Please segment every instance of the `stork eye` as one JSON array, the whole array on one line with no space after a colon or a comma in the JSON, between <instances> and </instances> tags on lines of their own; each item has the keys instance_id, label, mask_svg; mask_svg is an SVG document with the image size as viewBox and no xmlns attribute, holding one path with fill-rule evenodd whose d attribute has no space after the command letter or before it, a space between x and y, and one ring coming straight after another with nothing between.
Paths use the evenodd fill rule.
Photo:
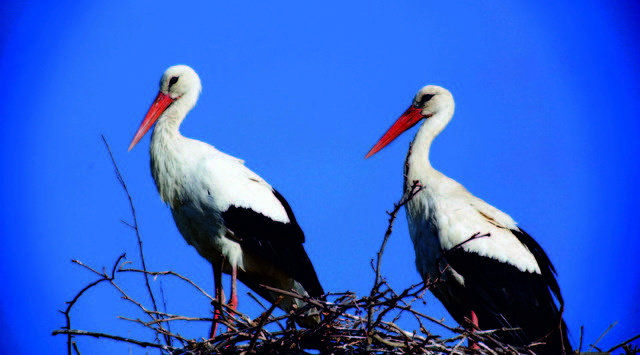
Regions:
<instances>
[{"instance_id":1,"label":"stork eye","mask_svg":"<svg viewBox=\"0 0 640 355\"><path fill-rule=\"evenodd\" d=\"M418 107L421 107L429 101L436 95L434 94L424 94L420 99L419 104L418 102Z\"/></svg>"},{"instance_id":2,"label":"stork eye","mask_svg":"<svg viewBox=\"0 0 640 355\"><path fill-rule=\"evenodd\" d=\"M171 78L169 82L168 88L170 89L172 86L178 82L179 77L175 76Z\"/></svg>"}]
</instances>

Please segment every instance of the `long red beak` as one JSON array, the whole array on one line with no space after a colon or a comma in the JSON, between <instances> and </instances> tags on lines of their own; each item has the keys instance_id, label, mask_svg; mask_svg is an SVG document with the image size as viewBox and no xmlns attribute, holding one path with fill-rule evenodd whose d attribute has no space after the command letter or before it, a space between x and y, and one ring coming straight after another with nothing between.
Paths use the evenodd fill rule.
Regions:
<instances>
[{"instance_id":1,"label":"long red beak","mask_svg":"<svg viewBox=\"0 0 640 355\"><path fill-rule=\"evenodd\" d=\"M417 108L412 105L398 119L366 155L365 160L382 149L405 131L409 129L419 122L421 119L426 118L421 113L421 108Z\"/></svg>"},{"instance_id":2,"label":"long red beak","mask_svg":"<svg viewBox=\"0 0 640 355\"><path fill-rule=\"evenodd\" d=\"M167 108L171 103L175 101L169 95L159 92L155 100L147 113L134 137L128 149L130 151L142 138L146 133L153 125L159 117Z\"/></svg>"}]
</instances>

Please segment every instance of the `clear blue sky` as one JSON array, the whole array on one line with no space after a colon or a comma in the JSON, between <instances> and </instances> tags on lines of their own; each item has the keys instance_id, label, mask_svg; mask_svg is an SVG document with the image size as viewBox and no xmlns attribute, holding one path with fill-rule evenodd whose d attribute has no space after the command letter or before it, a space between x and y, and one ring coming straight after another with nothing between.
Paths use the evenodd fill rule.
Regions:
<instances>
[{"instance_id":1,"label":"clear blue sky","mask_svg":"<svg viewBox=\"0 0 640 355\"><path fill-rule=\"evenodd\" d=\"M199 73L203 84L201 100L182 125L183 135L203 140L242 160L286 196L307 236L306 247L326 291L369 292L373 276L368 263L377 251L387 223L386 212L402 194L402 163L415 128L368 161L362 157L406 107L417 90L428 83L448 87L457 102L454 119L432 147L432 164L480 197L511 215L543 246L555 264L566 303L566 319L576 346L584 324L584 344L592 343L613 321L619 323L600 344L605 348L640 332L639 192L640 114L640 5L632 1L558 1L542 5L497 1L485 6L469 0L455 5L434 1L214 2L191 3L118 1L69 3L8 1L0 12L0 120L0 160L2 164L0 275L0 352L64 353L65 337L49 335L65 323L59 311L93 276L69 261L76 258L95 267L110 266L123 251L138 266L136 237L120 220L131 221L127 200L115 178L100 135L107 137L136 204L149 269L174 270L190 277L210 291L213 287L210 267L179 235L168 208L161 203L149 171L148 136L129 154L126 149L154 97L162 71L174 64L189 64ZM75 328L141 337L139 327L115 316L142 317L112 290L104 286L84 296L72 315ZM383 259L383 273L397 290L419 281L403 212ZM170 312L206 317L209 304L180 283L164 280ZM78 338L82 354L123 353L130 348L109 341ZM145 301L139 277L123 275L121 285ZM422 310L453 323L431 295ZM207 335L208 323L184 328L181 333L194 337ZM257 317L259 310L244 296L240 309ZM146 353L140 347L130 346L134 353Z\"/></svg>"}]
</instances>

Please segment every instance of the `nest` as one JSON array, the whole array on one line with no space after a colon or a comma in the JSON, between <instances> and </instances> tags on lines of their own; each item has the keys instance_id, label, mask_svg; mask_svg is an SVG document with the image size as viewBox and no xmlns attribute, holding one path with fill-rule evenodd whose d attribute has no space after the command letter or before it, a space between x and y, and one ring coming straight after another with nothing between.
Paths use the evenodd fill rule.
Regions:
<instances>
[{"instance_id":1,"label":"nest","mask_svg":"<svg viewBox=\"0 0 640 355\"><path fill-rule=\"evenodd\" d=\"M111 339L157 349L163 353L179 355L230 354L382 354L534 354L536 344L522 348L516 348L500 342L498 334L518 329L501 329L485 331L470 331L461 327L451 327L439 320L414 309L414 305L424 303L423 295L440 281L413 285L399 293L395 292L384 279L377 274L376 281L369 295L359 298L354 292L330 293L319 299L310 298L293 292L262 286L272 292L282 295L258 317L254 319L219 302L186 277L171 271L155 272L129 268L122 254L109 272L105 271L100 272L77 260L73 261L101 277L85 287L69 303L66 311L67 325L53 334L67 334L69 355L74 348L79 355L74 337L80 335ZM212 322L213 318L194 318L157 311L130 297L116 281L118 274L132 272L150 276L177 277L188 283L211 300L213 305L222 309L223 317L217 321L226 327L226 331L211 339L196 341L171 332L169 324L176 321L197 321ZM120 316L120 318L153 330L155 341L127 338L110 334L72 329L70 311L79 298L89 289L103 282L111 285L129 302L135 305L148 316L148 321ZM293 297L305 301L306 306L277 317L272 314L283 297ZM322 320L318 326L308 329L296 327L296 320L308 316L309 312L320 313ZM411 317L418 326L416 330L404 330L397 322L404 317ZM456 336L444 338L426 329L435 327L453 332ZM475 348L470 348L467 344L475 344Z\"/></svg>"},{"instance_id":2,"label":"nest","mask_svg":"<svg viewBox=\"0 0 640 355\"><path fill-rule=\"evenodd\" d=\"M535 347L515 348L499 341L496 337L500 332L514 330L506 329L471 332L459 327L453 328L436 319L413 309L412 304L424 302L422 296L433 284L420 284L411 286L399 294L393 291L383 279L375 285L371 295L359 298L353 293L331 293L320 299L312 299L290 292L269 288L273 292L280 293L284 296L299 298L307 302L307 306L278 317L272 317L273 305L254 321L239 313L228 313L224 324L228 326L228 331L212 339L200 342L194 342L183 348L173 350L173 354L318 354L509 354L532 354ZM322 313L322 322L314 329L297 329L294 321L311 310ZM458 334L445 339L428 331L425 327L426 323L436 324ZM408 331L401 328L396 322L403 316L413 317L419 325L419 329ZM476 345L473 349L467 346L469 342ZM267 328L276 329L270 332Z\"/></svg>"}]
</instances>

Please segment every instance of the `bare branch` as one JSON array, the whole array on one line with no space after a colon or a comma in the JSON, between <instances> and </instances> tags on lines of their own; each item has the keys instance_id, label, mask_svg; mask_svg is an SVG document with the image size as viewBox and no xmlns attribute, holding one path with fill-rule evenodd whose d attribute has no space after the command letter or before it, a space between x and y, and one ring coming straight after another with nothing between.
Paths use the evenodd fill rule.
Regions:
<instances>
[{"instance_id":1,"label":"bare branch","mask_svg":"<svg viewBox=\"0 0 640 355\"><path fill-rule=\"evenodd\" d=\"M377 262L375 268L375 275L374 284L371 290L370 297L371 299L379 291L381 279L380 273L382 256L386 247L386 245L393 231L393 224L400 209L403 206L422 190L422 186L418 180L412 182L411 188L404 198L402 198L398 204L394 204L394 209L389 214L388 226L384 236L383 241L377 255ZM374 310L373 306L370 303L367 307L368 313L367 322L368 333L371 333L375 325L372 323Z\"/></svg>"},{"instance_id":2,"label":"bare branch","mask_svg":"<svg viewBox=\"0 0 640 355\"><path fill-rule=\"evenodd\" d=\"M616 321L609 326L591 346L588 351L589 352L595 348L596 348L597 343L617 324L617 321Z\"/></svg>"},{"instance_id":3,"label":"bare branch","mask_svg":"<svg viewBox=\"0 0 640 355\"><path fill-rule=\"evenodd\" d=\"M617 345L606 351L607 353L611 353L615 350L628 344L634 341L635 340L640 339L640 334L637 335Z\"/></svg>"},{"instance_id":4,"label":"bare branch","mask_svg":"<svg viewBox=\"0 0 640 355\"><path fill-rule=\"evenodd\" d=\"M284 298L284 296L279 296L268 310L260 317L260 321L258 326L252 339L251 340L249 348L247 352L250 354L254 352L255 345L258 338L262 330L270 316L277 306Z\"/></svg>"},{"instance_id":5,"label":"bare branch","mask_svg":"<svg viewBox=\"0 0 640 355\"><path fill-rule=\"evenodd\" d=\"M131 268L122 268L117 271L122 272L133 272L144 273L148 275L158 276L159 275L171 275L177 277L190 284L211 301L215 299L211 296L199 286L194 282L188 278L176 272L170 270L168 271L160 271L156 272L144 270L135 269Z\"/></svg>"},{"instance_id":6,"label":"bare branch","mask_svg":"<svg viewBox=\"0 0 640 355\"><path fill-rule=\"evenodd\" d=\"M101 135L103 141L106 147L114 167L116 177L126 194L128 199L133 219L133 225L122 221L127 225L135 230L136 235L139 247L139 251L142 267L146 271L147 269L142 246L142 241L139 229L134 205L126 184L120 172L116 162L109 145L104 135ZM147 274L144 274L147 290L152 302L154 311L158 310L154 294L151 289L149 279ZM171 345L169 336L164 338L167 345Z\"/></svg>"},{"instance_id":7,"label":"bare branch","mask_svg":"<svg viewBox=\"0 0 640 355\"><path fill-rule=\"evenodd\" d=\"M101 278L89 284L79 291L74 298L70 301L66 302L68 306L65 311L61 311L65 316L66 321L66 325L63 329L71 330L71 322L70 313L72 308L78 300L85 292L104 281L111 281L108 275L100 273L93 269L85 265L81 262L77 260L73 260L71 261L86 268L96 274L102 277ZM72 355L72 334L68 334L67 341L67 351L68 355ZM126 256L123 253L116 261L116 265ZM76 351L78 353L77 345L73 344L73 347Z\"/></svg>"},{"instance_id":8,"label":"bare branch","mask_svg":"<svg viewBox=\"0 0 640 355\"><path fill-rule=\"evenodd\" d=\"M60 329L52 331L52 335L64 334L71 335L78 335L89 336L97 338L106 338L125 342L130 343L144 347L150 347L162 349L168 351L172 351L176 349L170 346L162 345L157 344L119 336L104 333L87 331L82 330L68 329Z\"/></svg>"}]
</instances>

